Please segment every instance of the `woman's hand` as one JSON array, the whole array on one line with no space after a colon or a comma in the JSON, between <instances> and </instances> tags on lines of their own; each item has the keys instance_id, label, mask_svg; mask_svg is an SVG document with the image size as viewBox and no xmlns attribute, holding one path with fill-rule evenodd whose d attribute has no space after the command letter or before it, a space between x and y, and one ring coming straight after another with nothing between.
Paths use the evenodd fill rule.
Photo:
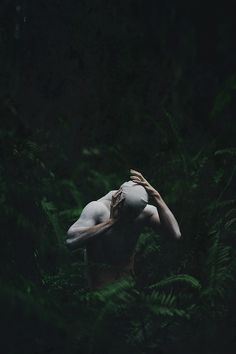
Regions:
<instances>
[{"instance_id":1,"label":"woman's hand","mask_svg":"<svg viewBox=\"0 0 236 354\"><path fill-rule=\"evenodd\" d=\"M112 197L110 208L110 218L114 220L117 220L119 218L121 209L124 201L124 197L120 188Z\"/></svg>"},{"instance_id":2,"label":"woman's hand","mask_svg":"<svg viewBox=\"0 0 236 354\"><path fill-rule=\"evenodd\" d=\"M162 199L158 191L153 187L151 185L143 176L141 173L132 169L130 169L130 180L131 180L136 183L143 186L146 190L148 194L151 199L156 198L154 199L160 200Z\"/></svg>"}]
</instances>

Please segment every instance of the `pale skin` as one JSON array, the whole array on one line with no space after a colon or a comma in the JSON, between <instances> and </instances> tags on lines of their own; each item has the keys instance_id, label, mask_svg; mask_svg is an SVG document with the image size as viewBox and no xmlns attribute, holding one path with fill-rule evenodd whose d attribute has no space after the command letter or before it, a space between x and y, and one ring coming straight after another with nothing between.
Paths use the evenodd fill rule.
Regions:
<instances>
[{"instance_id":1,"label":"pale skin","mask_svg":"<svg viewBox=\"0 0 236 354\"><path fill-rule=\"evenodd\" d=\"M134 250L139 236L146 226L151 227L154 231L174 240L178 240L182 237L177 220L159 193L143 176L140 172L130 169L130 180L144 187L152 204L147 204L143 210L137 215L125 214L122 208L124 200L121 188L110 192L99 200L93 201L86 205L77 221L68 229L66 243L68 248L73 251L81 247L86 248L86 255L88 266L88 274L89 286L92 288L99 288L124 276L133 274Z\"/></svg>"}]
</instances>

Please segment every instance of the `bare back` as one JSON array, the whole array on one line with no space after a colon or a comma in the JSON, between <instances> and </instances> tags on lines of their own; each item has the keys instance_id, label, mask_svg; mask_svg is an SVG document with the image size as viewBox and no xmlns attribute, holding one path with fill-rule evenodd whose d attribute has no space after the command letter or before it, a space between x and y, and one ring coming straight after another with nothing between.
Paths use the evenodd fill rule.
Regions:
<instances>
[{"instance_id":1,"label":"bare back","mask_svg":"<svg viewBox=\"0 0 236 354\"><path fill-rule=\"evenodd\" d=\"M89 277L92 287L98 287L115 280L125 275L129 275L133 273L134 251L139 236L147 222L148 215L149 215L148 211L152 206L147 205L143 211L136 218L118 223L98 238L87 243L86 248L86 256L88 265ZM102 209L102 212L97 220L97 223L106 222L110 217L110 208L112 195L117 191L112 191L98 200L98 204L93 206L96 208L100 206L100 210ZM101 209L101 204L105 207Z\"/></svg>"}]
</instances>

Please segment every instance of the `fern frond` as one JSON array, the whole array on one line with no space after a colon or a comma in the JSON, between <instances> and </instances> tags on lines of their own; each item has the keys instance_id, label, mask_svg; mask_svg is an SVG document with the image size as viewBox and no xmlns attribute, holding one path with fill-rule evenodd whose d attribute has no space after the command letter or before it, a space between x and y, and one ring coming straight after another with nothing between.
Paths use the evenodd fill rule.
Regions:
<instances>
[{"instance_id":1,"label":"fern frond","mask_svg":"<svg viewBox=\"0 0 236 354\"><path fill-rule=\"evenodd\" d=\"M100 302L105 303L118 300L120 301L124 301L128 299L129 297L128 291L129 291L133 288L134 284L133 280L129 279L122 279L118 281L107 285L100 289L94 290L86 294L86 298L84 298L84 300L90 303Z\"/></svg>"},{"instance_id":2,"label":"fern frond","mask_svg":"<svg viewBox=\"0 0 236 354\"><path fill-rule=\"evenodd\" d=\"M236 203L236 199L230 199L232 200L219 201L215 201L209 204L209 206L204 210L212 212L213 210L217 210L223 208L235 205Z\"/></svg>"},{"instance_id":3,"label":"fern frond","mask_svg":"<svg viewBox=\"0 0 236 354\"><path fill-rule=\"evenodd\" d=\"M172 285L175 283L183 282L189 285L194 288L201 288L201 286L198 280L194 277L187 274L179 274L177 275L173 275L162 280L155 284L150 285L148 288L151 289L161 288L167 286Z\"/></svg>"},{"instance_id":4,"label":"fern frond","mask_svg":"<svg viewBox=\"0 0 236 354\"><path fill-rule=\"evenodd\" d=\"M102 324L107 315L112 313L113 315L125 310L134 300L133 296L129 291L133 289L134 283L132 280L125 279L121 279L115 283L110 284L101 289L91 292L87 299L90 303L96 301L94 302L100 301L103 305L94 323L92 332L92 336L90 340L90 348L89 352L93 353L92 352L94 345L95 339L99 334L102 328Z\"/></svg>"},{"instance_id":5,"label":"fern frond","mask_svg":"<svg viewBox=\"0 0 236 354\"><path fill-rule=\"evenodd\" d=\"M229 210L225 215L226 219L227 218L233 214L235 214L236 216L236 208L233 208ZM236 200L234 200L235 201L236 203Z\"/></svg>"},{"instance_id":6,"label":"fern frond","mask_svg":"<svg viewBox=\"0 0 236 354\"><path fill-rule=\"evenodd\" d=\"M231 251L231 247L224 245L220 240L220 233L219 231L212 235L213 240L212 244L209 250L209 253L206 265L208 277L208 284L206 288L203 292L203 295L207 295L213 297L216 295L223 297L225 290L226 285L228 281L233 279L231 270L230 263L232 259Z\"/></svg>"},{"instance_id":7,"label":"fern frond","mask_svg":"<svg viewBox=\"0 0 236 354\"><path fill-rule=\"evenodd\" d=\"M227 154L232 156L236 156L236 148L232 148L234 147L230 148L224 149L218 150L215 152L216 157L218 155L223 155Z\"/></svg>"},{"instance_id":8,"label":"fern frond","mask_svg":"<svg viewBox=\"0 0 236 354\"><path fill-rule=\"evenodd\" d=\"M173 315L182 316L187 316L187 312L185 310L181 309L176 306L176 296L171 292L167 293L159 292L153 292L152 294L145 297L145 304L148 309L154 314L158 316L175 316Z\"/></svg>"},{"instance_id":9,"label":"fern frond","mask_svg":"<svg viewBox=\"0 0 236 354\"><path fill-rule=\"evenodd\" d=\"M138 241L136 248L136 252L140 252L141 250L141 255L142 259L146 259L147 258L153 254L158 254L160 251L160 245L158 241L159 241L157 237L151 233L149 232L145 232L147 233L142 233Z\"/></svg>"},{"instance_id":10,"label":"fern frond","mask_svg":"<svg viewBox=\"0 0 236 354\"><path fill-rule=\"evenodd\" d=\"M225 226L226 230L230 230L232 226L233 225L234 225L236 221L236 217L235 217L231 219L225 223Z\"/></svg>"},{"instance_id":11,"label":"fern frond","mask_svg":"<svg viewBox=\"0 0 236 354\"><path fill-rule=\"evenodd\" d=\"M46 197L41 200L41 206L43 210L47 216L49 221L52 226L54 231L57 238L58 244L62 243L62 240L64 240L64 233L60 224L59 219L57 213L57 209L53 202L47 201Z\"/></svg>"},{"instance_id":12,"label":"fern frond","mask_svg":"<svg viewBox=\"0 0 236 354\"><path fill-rule=\"evenodd\" d=\"M73 181L65 179L61 181L61 185L67 188L74 199L76 203L79 207L81 209L82 209L82 205L81 203L82 197L81 199L81 194L78 188Z\"/></svg>"}]
</instances>

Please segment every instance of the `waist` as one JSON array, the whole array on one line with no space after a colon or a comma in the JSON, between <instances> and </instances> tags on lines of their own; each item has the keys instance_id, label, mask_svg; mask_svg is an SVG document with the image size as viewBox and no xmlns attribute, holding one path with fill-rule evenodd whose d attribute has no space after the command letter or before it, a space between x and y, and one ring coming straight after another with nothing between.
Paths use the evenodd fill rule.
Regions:
<instances>
[{"instance_id":1,"label":"waist","mask_svg":"<svg viewBox=\"0 0 236 354\"><path fill-rule=\"evenodd\" d=\"M134 272L134 259L133 255L129 260L121 262L118 264L112 264L88 261L87 265L88 267L88 275L90 282L91 287L94 288L98 288L127 276L133 276Z\"/></svg>"}]
</instances>

